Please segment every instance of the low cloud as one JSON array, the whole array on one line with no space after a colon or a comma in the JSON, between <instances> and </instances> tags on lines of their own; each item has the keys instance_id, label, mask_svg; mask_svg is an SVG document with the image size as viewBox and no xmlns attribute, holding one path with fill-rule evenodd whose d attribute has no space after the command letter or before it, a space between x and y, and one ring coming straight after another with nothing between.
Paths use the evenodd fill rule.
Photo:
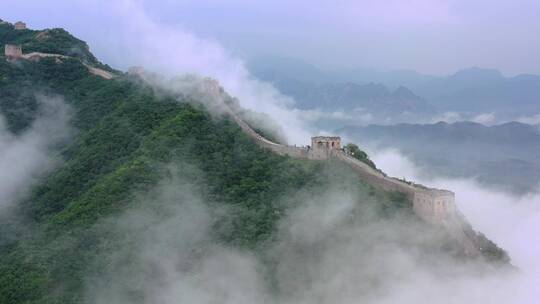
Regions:
<instances>
[{"instance_id":1,"label":"low cloud","mask_svg":"<svg viewBox=\"0 0 540 304\"><path fill-rule=\"evenodd\" d=\"M445 122L449 124L458 122L469 121L481 124L488 126L496 124L502 122L499 120L497 120L497 116L494 112L486 113L481 113L476 115L466 114L465 113L449 111L436 116L429 121L430 123Z\"/></svg>"},{"instance_id":2,"label":"low cloud","mask_svg":"<svg viewBox=\"0 0 540 304\"><path fill-rule=\"evenodd\" d=\"M17 135L10 132L7 128L4 117L0 117L0 210L10 206L25 194L36 181L55 165L60 159L53 149L56 145L69 138L71 131L69 126L70 110L60 97L37 96L39 111L35 120L28 129Z\"/></svg>"},{"instance_id":3,"label":"low cloud","mask_svg":"<svg viewBox=\"0 0 540 304\"><path fill-rule=\"evenodd\" d=\"M484 265L459 263L437 249L445 239L441 232L414 221L404 215L389 219L378 217L368 206L375 199L350 188L345 192L338 183L326 186L323 194L300 190L292 194L300 203L289 209L279 224L276 238L265 250L255 251L230 247L215 241L213 231L215 222L230 211L202 198L200 185L193 185L178 173L163 181L153 192L141 196L140 203L120 216L102 221L97 229L104 229L115 241L103 245L101 252L108 252L95 266L103 272L88 272L86 303L315 303L502 303L534 303L538 297L534 288L539 282L533 258L536 251L538 224L536 215L521 223L524 214L538 214L534 209L536 198L532 196L521 212L514 206L515 202L492 192L485 193L467 181L463 184L440 180L428 180L423 183L452 189L458 193L458 203L471 223L508 250L522 273L514 275L484 269ZM114 2L90 1L92 10L105 12L100 17L109 18L107 49L116 51L113 64L125 68L137 64L170 77L187 73L196 73L217 78L228 92L239 99L243 107L268 114L286 129L291 143L306 143L311 133L297 112L289 111L294 102L272 87L253 78L242 63L214 41L199 38L184 29L161 24L147 15L137 2L129 1ZM22 147L3 149L14 159L24 150L38 165L25 167L8 189L23 189L36 174L43 173L54 164L55 157L47 153L65 129L54 125L64 120L54 116L50 123L36 124L18 140L8 136L9 147ZM393 175L412 178L416 168L397 156L392 164L380 155L373 155L376 164ZM508 230L504 231L498 222L506 208L516 208L508 213ZM6 162L2 163L3 173L18 169ZM459 114L447 113L446 120L459 119ZM500 199L500 208L489 204ZM8 191L7 199L19 195Z\"/></svg>"},{"instance_id":4,"label":"low cloud","mask_svg":"<svg viewBox=\"0 0 540 304\"><path fill-rule=\"evenodd\" d=\"M540 125L540 114L535 114L537 115L527 116L523 116L518 118L517 121L520 122L527 124L536 125Z\"/></svg>"},{"instance_id":5,"label":"low cloud","mask_svg":"<svg viewBox=\"0 0 540 304\"><path fill-rule=\"evenodd\" d=\"M213 40L200 38L183 28L160 23L148 16L141 4L136 1L123 0L116 2L93 1L88 5L88 9L106 11L101 18L105 18L112 24L107 30L107 41L97 41L107 47L107 57L113 59L110 64L126 69L131 66L142 66L151 71L170 77L186 74L196 74L217 79L227 92L238 99L242 107L267 114L280 125L287 126L286 135L289 142L299 144L309 141L310 132L306 131L308 127L296 113L290 110L294 104L294 100L282 94L271 85L260 81L251 76L244 63L222 47L219 43Z\"/></svg>"},{"instance_id":6,"label":"low cloud","mask_svg":"<svg viewBox=\"0 0 540 304\"><path fill-rule=\"evenodd\" d=\"M431 122L432 123L442 122L451 123L452 123L464 120L463 119L462 114L461 114L457 112L446 112L442 114L433 118Z\"/></svg>"},{"instance_id":7,"label":"low cloud","mask_svg":"<svg viewBox=\"0 0 540 304\"><path fill-rule=\"evenodd\" d=\"M512 259L512 263L519 268L519 274L506 279L497 286L497 290L483 290L487 294L494 294L498 296L490 301L485 301L491 303L535 303L540 296L537 286L540 285L540 262L538 258L540 254L540 238L537 233L540 229L540 195L532 194L522 197L515 197L504 192L485 188L473 179L451 179L438 177L434 178L427 175L410 160L395 150L386 150L373 153L372 158L379 168L391 175L417 181L428 186L453 190L456 194L456 199L459 208L475 229L483 233L507 251Z\"/></svg>"},{"instance_id":8,"label":"low cloud","mask_svg":"<svg viewBox=\"0 0 540 304\"><path fill-rule=\"evenodd\" d=\"M250 253L220 245L212 237L212 227L226 210L218 204L213 205L203 200L201 194L204 190L202 184L195 185L187 181L186 173L201 174L188 165L177 167L171 167L171 177L163 180L153 191L141 196L135 204L121 216L103 220L96 226L118 241L107 244L106 254L96 261L107 272L87 276L87 303L132 303L136 300L143 303L259 303L267 292L262 282L263 278L258 271L258 260Z\"/></svg>"},{"instance_id":9,"label":"low cloud","mask_svg":"<svg viewBox=\"0 0 540 304\"><path fill-rule=\"evenodd\" d=\"M474 122L486 125L490 125L495 123L496 122L496 118L495 113L491 112L493 113L486 113L480 114L472 118L471 120Z\"/></svg>"},{"instance_id":10,"label":"low cloud","mask_svg":"<svg viewBox=\"0 0 540 304\"><path fill-rule=\"evenodd\" d=\"M300 189L279 203L289 207L278 224L275 237L259 250L233 248L216 241L213 228L220 218L234 212L216 202L206 202L201 194L204 190L201 184L193 185L183 174L187 171L182 168L163 181L155 190L140 197L140 201L122 215L97 224L117 241L107 243L108 252L99 263L106 271L89 275L87 282L87 303L285 303L433 303L515 303L516 295L512 291L515 287L514 274L491 268L480 262L465 262L454 259L440 247L447 239L444 233L403 214L386 218L376 214L378 199L368 196L355 185L347 185L347 179L337 178L338 182L322 185L323 190Z\"/></svg>"}]
</instances>

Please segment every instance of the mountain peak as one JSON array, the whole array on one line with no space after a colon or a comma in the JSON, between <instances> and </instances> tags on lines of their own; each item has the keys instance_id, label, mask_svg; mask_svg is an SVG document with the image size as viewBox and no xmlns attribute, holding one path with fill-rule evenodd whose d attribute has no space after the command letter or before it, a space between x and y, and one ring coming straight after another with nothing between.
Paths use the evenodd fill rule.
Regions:
<instances>
[{"instance_id":1,"label":"mountain peak","mask_svg":"<svg viewBox=\"0 0 540 304\"><path fill-rule=\"evenodd\" d=\"M406 87L404 86L399 86L398 88L393 91L392 95L397 98L404 99L408 99L412 100L421 99L416 94Z\"/></svg>"}]
</instances>

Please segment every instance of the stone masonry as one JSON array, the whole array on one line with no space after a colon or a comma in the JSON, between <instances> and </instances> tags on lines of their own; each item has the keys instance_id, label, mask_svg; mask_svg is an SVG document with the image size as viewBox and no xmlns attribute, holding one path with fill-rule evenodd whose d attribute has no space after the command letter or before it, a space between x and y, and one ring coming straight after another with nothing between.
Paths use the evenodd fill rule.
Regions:
<instances>
[{"instance_id":1,"label":"stone masonry","mask_svg":"<svg viewBox=\"0 0 540 304\"><path fill-rule=\"evenodd\" d=\"M334 136L317 136L311 138L311 146L300 147L277 144L265 138L256 132L225 104L225 110L241 128L243 132L252 138L260 146L281 155L286 155L293 158L316 160L324 160L333 159L341 161L349 165L351 169L372 186L387 191L397 191L405 194L413 204L413 210L419 218L431 224L443 227L461 243L466 253L471 256L477 256L480 252L475 243L472 230L458 210L455 204L455 194L447 190L428 188L423 186L405 182L395 178L390 177L342 151L340 137ZM218 94L215 80L207 84L208 93L213 95ZM223 92L222 88L219 92Z\"/></svg>"},{"instance_id":2,"label":"stone masonry","mask_svg":"<svg viewBox=\"0 0 540 304\"><path fill-rule=\"evenodd\" d=\"M22 47L19 45L6 44L5 47L5 55L8 60L11 60L20 58L23 56L22 53Z\"/></svg>"},{"instance_id":3,"label":"stone masonry","mask_svg":"<svg viewBox=\"0 0 540 304\"><path fill-rule=\"evenodd\" d=\"M26 25L27 24L21 21L19 21L15 23L14 26L16 30L22 30L27 29Z\"/></svg>"},{"instance_id":4,"label":"stone masonry","mask_svg":"<svg viewBox=\"0 0 540 304\"><path fill-rule=\"evenodd\" d=\"M38 61L44 58L54 58L57 63L61 63L63 59L67 59L72 58L64 55L35 52L24 54L22 52L22 47L19 45L5 44L5 56L8 61L12 62L17 59L23 59L31 61ZM102 69L93 67L86 63L82 62L83 65L87 68L90 73L105 79L111 79L116 76L110 72L106 71Z\"/></svg>"},{"instance_id":5,"label":"stone masonry","mask_svg":"<svg viewBox=\"0 0 540 304\"><path fill-rule=\"evenodd\" d=\"M337 150L341 149L341 141L340 137L330 136L317 136L311 138L311 147L321 149L323 148L328 149L337 149Z\"/></svg>"}]
</instances>

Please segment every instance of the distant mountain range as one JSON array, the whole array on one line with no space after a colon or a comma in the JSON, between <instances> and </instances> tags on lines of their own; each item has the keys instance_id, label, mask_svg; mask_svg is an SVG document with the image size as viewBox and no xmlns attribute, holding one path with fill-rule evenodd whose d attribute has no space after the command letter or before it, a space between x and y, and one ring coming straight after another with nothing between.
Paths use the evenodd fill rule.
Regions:
<instances>
[{"instance_id":1,"label":"distant mountain range","mask_svg":"<svg viewBox=\"0 0 540 304\"><path fill-rule=\"evenodd\" d=\"M441 109L453 111L486 112L494 112L520 115L531 113L536 114L540 112L540 75L520 75L513 77L505 77L497 70L474 68L470 68L458 72L450 76L433 79L413 88L415 92L426 98L433 104Z\"/></svg>"},{"instance_id":2,"label":"distant mountain range","mask_svg":"<svg viewBox=\"0 0 540 304\"><path fill-rule=\"evenodd\" d=\"M506 253L485 237L468 227L459 234L448 233L444 226L425 223L416 214L408 194L370 187L370 178L361 176L345 163L284 157L261 147L243 132L237 120L225 114L225 104L239 106L224 92L218 97L213 82L190 77L161 81L142 72L128 73L112 70L113 78L95 75L89 67L108 68L94 57L85 43L63 30L16 29L14 25L0 20L0 46L17 43L22 49L48 54L35 60L8 58L0 52L0 172L0 304L40 303L161 303L165 302L252 303L293 303L314 286L324 286L326 277L314 282L340 259L341 266L331 276L354 265L376 265L368 267L354 267L354 277L367 282L381 282L380 290L391 289L396 280L386 280L387 273L406 274L400 259L375 275L373 270L393 257L396 248L409 261L423 265L423 258L489 267L503 267L510 261ZM265 129L257 115L238 109L257 130ZM223 282L225 277L237 277L240 285L251 279L254 283L241 290ZM464 237L474 239L474 248L481 256L468 257L470 245L462 245ZM315 292L301 302L318 302L320 292ZM50 141L57 133L66 133L64 140ZM451 220L462 225L463 219L450 215ZM436 274L455 272L437 267ZM205 297L209 290L217 290L216 296ZM296 286L283 288L289 282L298 282ZM243 295L260 289L256 296ZM346 273L340 281L348 280L350 271ZM223 293L232 301L219 299ZM340 250L354 253L340 256ZM387 259L380 254L391 252ZM336 295L344 288L338 286Z\"/></svg>"},{"instance_id":3,"label":"distant mountain range","mask_svg":"<svg viewBox=\"0 0 540 304\"><path fill-rule=\"evenodd\" d=\"M376 125L360 126L346 126L337 132L371 149L384 148L397 148L409 157L429 174L441 175L449 177L475 177L483 184L496 187L513 193L520 194L539 190L540 178L540 127L514 122L488 127L481 124L469 122L462 122L450 124L442 122L434 124L400 124L389 126Z\"/></svg>"},{"instance_id":4,"label":"distant mountain range","mask_svg":"<svg viewBox=\"0 0 540 304\"><path fill-rule=\"evenodd\" d=\"M375 83L359 84L351 82L337 83L325 83L321 84L298 81L294 79L280 79L273 82L283 93L294 97L297 103L296 106L301 109L311 109L315 107L319 108L323 110L332 111L339 109L343 110L362 109L377 113L400 113L408 111L415 112L425 112L433 109L425 100L415 94L406 87L401 86L393 90L384 85Z\"/></svg>"},{"instance_id":5,"label":"distant mountain range","mask_svg":"<svg viewBox=\"0 0 540 304\"><path fill-rule=\"evenodd\" d=\"M272 83L280 90L296 99L300 108L307 109L342 110L362 108L373 114L393 114L407 112L423 116L434 113L457 112L462 113L467 117L483 113L493 113L501 120L512 120L522 116L540 114L540 75L520 75L513 77L505 77L497 70L473 67L459 71L453 75L442 77L422 74L412 71L396 71L380 72L366 69L324 70L299 60L287 58L258 58L249 64L250 69L256 77Z\"/></svg>"},{"instance_id":6,"label":"distant mountain range","mask_svg":"<svg viewBox=\"0 0 540 304\"><path fill-rule=\"evenodd\" d=\"M295 58L273 57L270 56L254 58L249 61L249 67L252 73L258 77L270 81L286 78L287 79L296 79L303 82L326 83L355 82L353 83L364 84L372 82L383 84L394 89L400 86L411 87L416 87L436 78L435 76L423 74L410 70L379 71L365 68L358 68L326 70L317 67L311 64Z\"/></svg>"}]
</instances>

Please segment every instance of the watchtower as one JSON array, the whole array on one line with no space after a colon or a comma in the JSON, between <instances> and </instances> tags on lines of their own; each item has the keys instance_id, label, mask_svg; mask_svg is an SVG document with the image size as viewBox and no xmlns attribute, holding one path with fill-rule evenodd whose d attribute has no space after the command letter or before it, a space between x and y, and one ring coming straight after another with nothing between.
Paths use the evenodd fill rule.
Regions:
<instances>
[{"instance_id":1,"label":"watchtower","mask_svg":"<svg viewBox=\"0 0 540 304\"><path fill-rule=\"evenodd\" d=\"M203 93L208 94L215 98L219 98L220 97L222 93L222 89L220 86L218 81L214 79L207 77L205 77L202 81L201 90L202 88Z\"/></svg>"},{"instance_id":2,"label":"watchtower","mask_svg":"<svg viewBox=\"0 0 540 304\"><path fill-rule=\"evenodd\" d=\"M22 49L21 45L16 45L6 44L5 47L5 55L8 60L12 60L14 59L21 58L22 56Z\"/></svg>"},{"instance_id":3,"label":"watchtower","mask_svg":"<svg viewBox=\"0 0 540 304\"><path fill-rule=\"evenodd\" d=\"M336 136L317 136L311 138L311 142L312 148L316 150L320 149L331 150L340 150L341 148L341 138Z\"/></svg>"},{"instance_id":4,"label":"watchtower","mask_svg":"<svg viewBox=\"0 0 540 304\"><path fill-rule=\"evenodd\" d=\"M128 75L136 76L140 76L144 74L144 68L141 66L133 66L128 69Z\"/></svg>"},{"instance_id":5,"label":"watchtower","mask_svg":"<svg viewBox=\"0 0 540 304\"><path fill-rule=\"evenodd\" d=\"M14 26L16 30L23 30L27 29L26 25L27 24L21 21L19 21L15 23Z\"/></svg>"}]
</instances>

